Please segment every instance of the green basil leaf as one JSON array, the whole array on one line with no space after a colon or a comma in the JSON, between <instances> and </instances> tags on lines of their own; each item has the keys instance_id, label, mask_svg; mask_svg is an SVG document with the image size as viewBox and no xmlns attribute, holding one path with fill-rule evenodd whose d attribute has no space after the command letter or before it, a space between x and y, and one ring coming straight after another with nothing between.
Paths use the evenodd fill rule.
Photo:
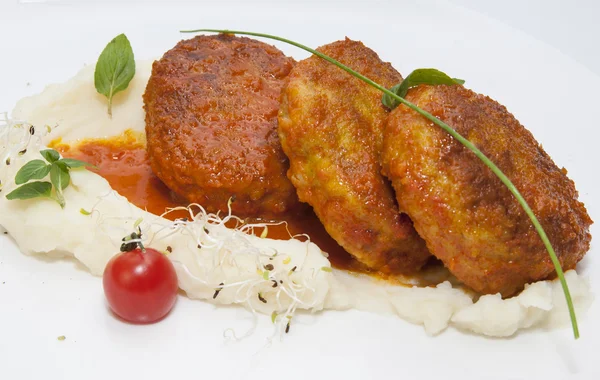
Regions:
<instances>
[{"instance_id":1,"label":"green basil leaf","mask_svg":"<svg viewBox=\"0 0 600 380\"><path fill-rule=\"evenodd\" d=\"M63 163L59 162L55 162L55 163L51 165L50 175L50 179L57 192L61 192L69 185L70 181L70 175L67 166Z\"/></svg>"},{"instance_id":2,"label":"green basil leaf","mask_svg":"<svg viewBox=\"0 0 600 380\"><path fill-rule=\"evenodd\" d=\"M21 199L19 200L31 199L40 197L45 198L51 197L52 184L48 182L30 182L19 187L14 190L5 196L8 200L12 200Z\"/></svg>"},{"instance_id":3,"label":"green basil leaf","mask_svg":"<svg viewBox=\"0 0 600 380\"><path fill-rule=\"evenodd\" d=\"M112 99L115 94L126 89L135 73L135 63L133 51L129 41L124 34L120 34L107 44L107 45L100 55L95 68L94 81L97 92L107 97L108 101L108 114L112 117Z\"/></svg>"},{"instance_id":4,"label":"green basil leaf","mask_svg":"<svg viewBox=\"0 0 600 380\"><path fill-rule=\"evenodd\" d=\"M423 84L436 85L452 85L456 84L461 85L465 83L463 79L452 78L446 74L436 69L428 68L430 69L416 69L410 74L399 84L392 87L390 91L394 93L400 97L404 98L410 88ZM387 94L384 94L382 98L382 103L388 108L393 109L397 107L400 103L395 99Z\"/></svg>"},{"instance_id":5,"label":"green basil leaf","mask_svg":"<svg viewBox=\"0 0 600 380\"><path fill-rule=\"evenodd\" d=\"M394 109L400 104L397 100L385 92L382 97L382 102L384 106L388 108L393 110ZM392 93L398 94L398 92L402 83L402 82L398 84L389 89Z\"/></svg>"},{"instance_id":6,"label":"green basil leaf","mask_svg":"<svg viewBox=\"0 0 600 380\"><path fill-rule=\"evenodd\" d=\"M59 160L60 159L60 155L56 150L52 149L48 149L40 151L40 153L49 163L53 163Z\"/></svg>"},{"instance_id":7,"label":"green basil leaf","mask_svg":"<svg viewBox=\"0 0 600 380\"><path fill-rule=\"evenodd\" d=\"M63 163L70 169L84 167L89 167L96 168L96 166L80 160L68 158L64 158L57 161Z\"/></svg>"},{"instance_id":8,"label":"green basil leaf","mask_svg":"<svg viewBox=\"0 0 600 380\"><path fill-rule=\"evenodd\" d=\"M23 184L33 179L42 179L47 176L50 170L50 165L42 160L37 159L27 162L17 173L15 177L15 184L19 185Z\"/></svg>"}]
</instances>

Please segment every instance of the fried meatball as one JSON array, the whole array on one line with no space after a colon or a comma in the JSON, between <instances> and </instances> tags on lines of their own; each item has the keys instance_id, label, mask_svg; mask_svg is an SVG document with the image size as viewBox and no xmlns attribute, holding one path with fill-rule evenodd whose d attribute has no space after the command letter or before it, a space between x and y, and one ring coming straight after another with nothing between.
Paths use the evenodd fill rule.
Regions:
<instances>
[{"instance_id":1,"label":"fried meatball","mask_svg":"<svg viewBox=\"0 0 600 380\"><path fill-rule=\"evenodd\" d=\"M523 288L525 284L555 276L554 266L539 236L528 217L515 198L487 166L470 151L440 128L402 104L390 114L386 124L382 160L385 175L392 181L400 208L410 216L418 232L426 241L431 252L440 259L457 278L480 293L500 293L505 297L513 295ZM409 91L407 99L447 123L473 143L507 175L529 204L545 230L558 256L564 270L573 269L589 248L591 238L588 228L592 222L583 204L577 200L578 194L573 183L566 175L566 170L558 168L530 133L501 105L491 99L459 86L431 86L423 85Z\"/></svg>"},{"instance_id":2,"label":"fried meatball","mask_svg":"<svg viewBox=\"0 0 600 380\"><path fill-rule=\"evenodd\" d=\"M251 39L225 35L201 36L180 42L152 65L152 73L143 97L146 117L147 151L153 171L170 189L189 202L199 203L211 212L226 211L228 200L233 197L232 210L235 215L254 217L279 214L294 209L299 203L293 186L286 176L288 161L282 150L277 133L277 117L281 88L295 61L274 47Z\"/></svg>"},{"instance_id":3,"label":"fried meatball","mask_svg":"<svg viewBox=\"0 0 600 380\"><path fill-rule=\"evenodd\" d=\"M310 204L330 235L347 251L368 267L387 273L412 273L421 268L429 256L423 240L416 233L409 218L399 213L391 187L381 174L378 159L382 142L383 123L388 113L382 105L380 92L333 65L314 56L296 64L289 77L289 82L284 90L279 115L279 134L284 151L291 161L288 176L297 189L300 200ZM319 51L332 57L383 85L390 87L400 82L403 77L388 63L381 62L377 54L359 42L347 39L321 47Z\"/></svg>"}]
</instances>

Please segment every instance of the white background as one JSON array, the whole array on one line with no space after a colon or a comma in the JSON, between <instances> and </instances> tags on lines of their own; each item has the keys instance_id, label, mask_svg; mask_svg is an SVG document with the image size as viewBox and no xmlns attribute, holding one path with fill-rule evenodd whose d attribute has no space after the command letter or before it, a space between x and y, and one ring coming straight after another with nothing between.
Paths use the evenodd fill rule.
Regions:
<instances>
[{"instance_id":1,"label":"white background","mask_svg":"<svg viewBox=\"0 0 600 380\"><path fill-rule=\"evenodd\" d=\"M558 0L505 0L501 1L489 0L448 0L452 3L494 19L523 32L559 50L585 66L596 74L600 74L600 24L598 20L600 13L600 3L596 0L574 0L570 1ZM158 0L65 0L1 0L6 3L5 8L15 7L20 3L28 3L83 4L130 3L146 4L162 2ZM337 2L343 4L361 3L366 4L369 0L347 0ZM169 3L202 3L202 0L174 0ZM303 3L325 3L322 1L310 0ZM397 1L388 1L387 3L397 3ZM336 1L327 1L331 3Z\"/></svg>"},{"instance_id":2,"label":"white background","mask_svg":"<svg viewBox=\"0 0 600 380\"><path fill-rule=\"evenodd\" d=\"M562 2L483 2L456 0L450 3L441 1L403 2L374 1L370 2L201 2L178 1L165 8L150 2L135 1L126 6L108 2L102 7L83 5L2 3L0 10L0 110L10 110L17 98L40 91L48 83L66 80L85 64L93 63L106 42L119 32L127 32L138 58L157 57L181 38L177 29L200 26L234 28L273 32L316 46L347 36L363 41L405 74L418 67L436 67L467 80L467 86L489 95L506 105L535 135L560 166L567 166L593 219L598 219L600 204L597 176L599 125L592 117L597 109L600 80L589 68L598 73L598 26L592 22L600 7L588 1ZM264 348L271 331L268 317L261 318L252 338L232 345L223 340L223 331L231 326L241 333L249 325L248 314L237 308L217 308L181 296L174 312L157 326L131 326L118 321L106 310L100 282L72 262L47 261L22 255L6 237L0 236L0 379L210 378L325 378L372 379L389 378L526 379L599 378L600 370L596 364L600 337L598 302L581 321L582 338L574 343L568 329L554 332L526 332L510 339L486 339L450 330L437 337L427 337L421 328L392 317L355 312L333 312L301 317L285 340ZM600 293L597 249L593 248L579 268L590 277L596 294ZM299 59L307 55L291 47L276 45ZM56 338L62 334L68 338L60 343ZM464 9L451 3L459 3L474 10ZM513 26L489 19L486 14Z\"/></svg>"}]
</instances>

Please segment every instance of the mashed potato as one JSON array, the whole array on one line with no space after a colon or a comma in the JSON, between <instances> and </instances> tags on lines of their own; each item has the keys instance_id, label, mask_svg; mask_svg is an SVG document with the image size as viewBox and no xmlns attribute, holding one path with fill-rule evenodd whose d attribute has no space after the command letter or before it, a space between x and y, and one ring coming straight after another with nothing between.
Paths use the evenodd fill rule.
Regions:
<instances>
[{"instance_id":1,"label":"mashed potato","mask_svg":"<svg viewBox=\"0 0 600 380\"><path fill-rule=\"evenodd\" d=\"M72 170L72 184L65 190L66 208L62 210L53 200L10 201L0 196L0 225L7 230L23 253L75 257L95 275L101 275L107 262L119 249L122 237L131 232L139 222L147 245L165 251L176 266L180 287L191 297L218 304L242 304L250 310L270 315L282 325L298 310L347 309L352 308L395 315L412 323L423 325L428 334L436 334L451 326L474 333L497 337L510 336L520 329L535 327L554 327L568 322L568 313L560 285L556 280L532 283L518 296L504 300L498 295L486 295L477 299L447 282L425 288L393 285L370 277L333 270L326 257L315 244L294 240L282 241L257 237L223 226L225 220L206 213L200 206L189 206L195 213L186 221L174 222L139 209L114 191L106 180L94 173L83 170ZM142 94L150 73L150 62L138 62L136 75L129 88L114 98L112 120L106 114L106 99L96 93L93 83L93 66L88 66L67 83L49 86L43 93L19 101L12 115L14 120L26 120L28 123L10 122L0 128L0 177L5 195L15 187L14 177L19 168L31 159L39 158L39 150L58 137L67 143L83 138L116 136L128 129L144 132ZM577 311L583 313L592 300L588 282L570 270L566 275ZM30 136L30 125L35 126L35 136ZM4 163L11 156L11 165Z\"/></svg>"}]
</instances>

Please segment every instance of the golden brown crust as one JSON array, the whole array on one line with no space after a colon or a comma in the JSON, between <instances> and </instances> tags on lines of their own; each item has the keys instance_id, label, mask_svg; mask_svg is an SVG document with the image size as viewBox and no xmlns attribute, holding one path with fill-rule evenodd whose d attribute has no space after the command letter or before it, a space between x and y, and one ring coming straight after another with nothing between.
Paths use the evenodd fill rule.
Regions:
<instances>
[{"instance_id":1,"label":"golden brown crust","mask_svg":"<svg viewBox=\"0 0 600 380\"><path fill-rule=\"evenodd\" d=\"M400 106L388 117L382 156L384 172L392 181L401 210L410 215L418 232L426 241L431 252L443 261L455 276L480 293L500 293L504 296L510 296L522 289L525 284L556 275L548 254L530 220L514 197L493 173L470 151L438 127L405 106ZM423 86L409 90L407 99L450 125L472 142L508 176L529 204L545 229L564 269L572 269L588 250L591 238L589 227L592 222L583 204L576 199L578 195L573 182L567 178L565 169L559 169L527 130L501 105L489 98L475 93L460 86Z\"/></svg>"},{"instance_id":2,"label":"golden brown crust","mask_svg":"<svg viewBox=\"0 0 600 380\"><path fill-rule=\"evenodd\" d=\"M417 271L430 256L423 241L416 233L409 218L399 214L390 185L381 175L378 157L381 148L383 123L388 113L381 103L381 93L333 65L313 56L297 64L289 76L289 82L282 95L282 103L279 114L279 134L283 148L290 160L288 175L297 189L300 200L310 204L330 235L343 247L360 261L372 268L388 273L409 273ZM347 39L324 46L318 50L338 60L383 85L390 87L400 82L403 77L387 63L382 62L376 54L361 43Z\"/></svg>"},{"instance_id":3,"label":"golden brown crust","mask_svg":"<svg viewBox=\"0 0 600 380\"><path fill-rule=\"evenodd\" d=\"M281 148L277 134L277 114L281 89L294 61L272 46L251 39L226 35L200 36L179 43L154 64L144 97L149 157L153 171L168 187L188 201L200 203L209 211L227 211L227 203L231 196L236 196L232 208L235 214L245 216L260 216L280 214L294 208L298 203L294 188L286 176L288 162Z\"/></svg>"}]
</instances>

